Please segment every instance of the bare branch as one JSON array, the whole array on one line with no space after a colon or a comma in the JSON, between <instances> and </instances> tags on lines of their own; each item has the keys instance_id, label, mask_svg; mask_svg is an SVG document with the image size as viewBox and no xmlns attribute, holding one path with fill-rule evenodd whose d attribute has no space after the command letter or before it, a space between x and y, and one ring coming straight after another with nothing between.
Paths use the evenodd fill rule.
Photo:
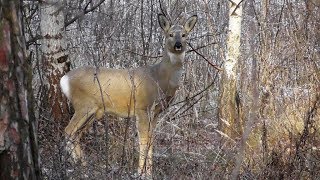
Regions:
<instances>
[{"instance_id":1,"label":"bare branch","mask_svg":"<svg viewBox=\"0 0 320 180\"><path fill-rule=\"evenodd\" d=\"M93 11L97 8L103 3L106 1L104 0L100 0L97 4L92 7L93 8L87 9L87 8L90 2L91 4L91 1L88 2L82 12L79 12L77 15L67 22L65 22L65 27L66 27L73 23L78 19L82 17L88 13Z\"/></svg>"},{"instance_id":2,"label":"bare branch","mask_svg":"<svg viewBox=\"0 0 320 180\"><path fill-rule=\"evenodd\" d=\"M131 50L127 49L122 50L124 51L140 56L150 58L158 58L162 57L162 55L158 56L152 56L140 54Z\"/></svg>"},{"instance_id":3,"label":"bare branch","mask_svg":"<svg viewBox=\"0 0 320 180\"><path fill-rule=\"evenodd\" d=\"M219 67L218 66L218 65L213 64L209 61L211 60L208 60L205 56L200 53L194 48L193 47L190 42L189 44L188 42L188 44L194 52L200 56L210 65L214 68L218 70L219 71L223 71L223 69Z\"/></svg>"}]
</instances>

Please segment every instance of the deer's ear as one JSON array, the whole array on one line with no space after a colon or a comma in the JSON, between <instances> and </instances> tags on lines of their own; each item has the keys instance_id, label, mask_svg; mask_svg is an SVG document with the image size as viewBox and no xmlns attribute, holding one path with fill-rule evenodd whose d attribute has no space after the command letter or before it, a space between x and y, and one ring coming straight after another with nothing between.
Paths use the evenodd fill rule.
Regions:
<instances>
[{"instance_id":1,"label":"deer's ear","mask_svg":"<svg viewBox=\"0 0 320 180\"><path fill-rule=\"evenodd\" d=\"M197 15L194 15L189 18L188 19L185 24L184 27L188 34L192 29L193 29L196 23L198 18Z\"/></svg>"},{"instance_id":2,"label":"deer's ear","mask_svg":"<svg viewBox=\"0 0 320 180\"><path fill-rule=\"evenodd\" d=\"M162 14L158 14L158 19L160 27L166 32L170 29L171 24L169 20Z\"/></svg>"}]
</instances>

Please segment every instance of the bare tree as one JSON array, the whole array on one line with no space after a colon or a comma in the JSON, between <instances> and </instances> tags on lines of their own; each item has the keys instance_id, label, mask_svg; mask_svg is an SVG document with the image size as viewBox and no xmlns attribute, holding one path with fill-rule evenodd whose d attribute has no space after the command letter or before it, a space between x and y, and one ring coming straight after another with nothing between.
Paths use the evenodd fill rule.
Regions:
<instances>
[{"instance_id":1,"label":"bare tree","mask_svg":"<svg viewBox=\"0 0 320 180\"><path fill-rule=\"evenodd\" d=\"M39 163L36 124L32 104L32 97L31 78L32 80L30 61L27 61L24 35L22 31L21 1L0 1L0 37L1 41L0 48L0 100L0 179L41 179L41 173Z\"/></svg>"}]
</instances>

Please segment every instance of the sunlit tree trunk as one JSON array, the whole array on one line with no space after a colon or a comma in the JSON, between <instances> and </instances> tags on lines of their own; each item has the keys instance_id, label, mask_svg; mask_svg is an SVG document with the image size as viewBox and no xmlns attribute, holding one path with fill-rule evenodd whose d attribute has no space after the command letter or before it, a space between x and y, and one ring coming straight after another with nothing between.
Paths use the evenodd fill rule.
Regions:
<instances>
[{"instance_id":1,"label":"sunlit tree trunk","mask_svg":"<svg viewBox=\"0 0 320 180\"><path fill-rule=\"evenodd\" d=\"M60 89L59 82L61 78L69 69L69 63L68 59L67 46L65 40L65 25L64 27L65 20L63 11L64 7L63 1L55 0L49 0L45 1L41 1L41 10L40 19L41 17L40 25L42 37L43 39L41 44L42 56L42 61L44 64L44 74L46 78L46 87L48 91L48 105L51 109L51 114L53 118L57 121L58 120L69 119L68 115L65 111L67 110L67 106L66 101L62 95Z\"/></svg>"},{"instance_id":2,"label":"sunlit tree trunk","mask_svg":"<svg viewBox=\"0 0 320 180\"><path fill-rule=\"evenodd\" d=\"M0 179L40 179L40 171L38 154L37 135L34 116L31 102L32 93L30 75L31 73L30 62L27 61L26 54L25 39L22 31L21 16L22 14L20 9L22 1L12 0L1 0L0 5L1 9L0 14L0 96Z\"/></svg>"},{"instance_id":3,"label":"sunlit tree trunk","mask_svg":"<svg viewBox=\"0 0 320 180\"><path fill-rule=\"evenodd\" d=\"M221 131L233 139L240 136L242 132L243 126L242 120L239 115L239 109L236 99L236 89L237 68L238 62L240 55L240 40L241 30L242 10L241 3L239 6L240 0L236 0L232 1L229 1L229 29L227 39L227 46L226 59L224 63L224 71L222 77L221 84L221 88L219 112L219 116L220 120L219 123Z\"/></svg>"}]
</instances>

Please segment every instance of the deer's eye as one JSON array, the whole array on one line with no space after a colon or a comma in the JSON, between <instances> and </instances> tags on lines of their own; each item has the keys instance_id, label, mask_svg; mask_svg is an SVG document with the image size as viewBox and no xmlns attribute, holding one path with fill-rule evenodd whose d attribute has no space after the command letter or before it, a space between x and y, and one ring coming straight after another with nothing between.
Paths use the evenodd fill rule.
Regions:
<instances>
[{"instance_id":1,"label":"deer's eye","mask_svg":"<svg viewBox=\"0 0 320 180\"><path fill-rule=\"evenodd\" d=\"M186 37L186 34L182 34L182 37Z\"/></svg>"},{"instance_id":2,"label":"deer's eye","mask_svg":"<svg viewBox=\"0 0 320 180\"><path fill-rule=\"evenodd\" d=\"M174 37L173 36L172 32L171 34L169 34L170 37Z\"/></svg>"}]
</instances>

